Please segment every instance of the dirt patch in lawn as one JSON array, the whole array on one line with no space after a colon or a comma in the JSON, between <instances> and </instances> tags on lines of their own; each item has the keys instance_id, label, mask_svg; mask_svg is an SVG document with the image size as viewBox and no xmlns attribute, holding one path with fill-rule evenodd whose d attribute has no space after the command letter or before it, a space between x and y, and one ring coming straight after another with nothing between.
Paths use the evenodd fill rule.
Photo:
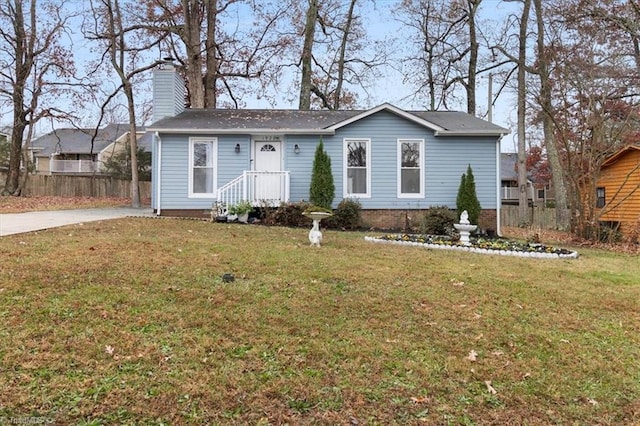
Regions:
<instances>
[{"instance_id":1,"label":"dirt patch in lawn","mask_svg":"<svg viewBox=\"0 0 640 426\"><path fill-rule=\"evenodd\" d=\"M40 196L28 197L2 196L0 199L0 213L17 213L33 211L42 211L89 208L110 207L127 206L131 204L130 198L106 197L99 198L89 197L70 197Z\"/></svg>"}]
</instances>

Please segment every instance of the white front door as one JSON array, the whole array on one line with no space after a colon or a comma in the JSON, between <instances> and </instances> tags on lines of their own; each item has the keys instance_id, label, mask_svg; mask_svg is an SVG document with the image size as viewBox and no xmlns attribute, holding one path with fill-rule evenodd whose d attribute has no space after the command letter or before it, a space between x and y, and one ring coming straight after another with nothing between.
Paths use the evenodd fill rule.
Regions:
<instances>
[{"instance_id":1,"label":"white front door","mask_svg":"<svg viewBox=\"0 0 640 426\"><path fill-rule=\"evenodd\" d=\"M258 173L254 176L253 189L253 199L263 201L270 201L274 203L278 203L282 196L282 142L279 140L258 140L255 141L255 152L254 171Z\"/></svg>"},{"instance_id":2,"label":"white front door","mask_svg":"<svg viewBox=\"0 0 640 426\"><path fill-rule=\"evenodd\" d=\"M257 140L255 143L255 171L281 171L281 141L265 141Z\"/></svg>"}]
</instances>

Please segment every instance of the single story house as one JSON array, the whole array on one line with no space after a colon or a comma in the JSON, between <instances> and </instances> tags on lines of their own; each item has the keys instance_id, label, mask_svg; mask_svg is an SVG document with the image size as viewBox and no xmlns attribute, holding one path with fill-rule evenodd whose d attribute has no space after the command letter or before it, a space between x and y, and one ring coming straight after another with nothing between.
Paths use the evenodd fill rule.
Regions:
<instances>
[{"instance_id":1,"label":"single story house","mask_svg":"<svg viewBox=\"0 0 640 426\"><path fill-rule=\"evenodd\" d=\"M366 225L383 228L401 228L409 221L418 222L421 210L444 205L454 208L461 177L471 164L475 179L477 194L482 207L480 227L499 231L500 187L500 139L508 130L463 112L406 111L387 103L368 110L233 110L184 108L184 85L171 63L167 63L154 70L154 122L146 129L154 135L152 162L152 207L158 215L200 216L207 217L215 203L233 204L245 199L256 205L308 200L312 168L316 148L321 139L330 158L335 186L334 208L342 199L356 199L361 203L363 220Z\"/></svg>"},{"instance_id":2,"label":"single story house","mask_svg":"<svg viewBox=\"0 0 640 426\"><path fill-rule=\"evenodd\" d=\"M502 153L500 170L501 176L501 196L503 205L519 205L519 192L517 168L517 153ZM530 204L544 206L549 201L553 201L553 196L550 183L537 182L530 175L527 179L527 196Z\"/></svg>"},{"instance_id":3,"label":"single story house","mask_svg":"<svg viewBox=\"0 0 640 426\"><path fill-rule=\"evenodd\" d=\"M57 129L33 140L31 144L31 151L36 173L43 174L87 174L100 173L102 163L120 150L125 148L129 132L129 123L112 123L97 131L93 128L67 128ZM147 151L151 151L151 142L152 136L146 133L144 128L138 128L138 146Z\"/></svg>"},{"instance_id":4,"label":"single story house","mask_svg":"<svg viewBox=\"0 0 640 426\"><path fill-rule=\"evenodd\" d=\"M599 210L598 220L620 229L623 234L630 234L639 230L640 224L640 144L634 144L622 149L608 158L601 167L600 176L596 185L596 206Z\"/></svg>"}]
</instances>

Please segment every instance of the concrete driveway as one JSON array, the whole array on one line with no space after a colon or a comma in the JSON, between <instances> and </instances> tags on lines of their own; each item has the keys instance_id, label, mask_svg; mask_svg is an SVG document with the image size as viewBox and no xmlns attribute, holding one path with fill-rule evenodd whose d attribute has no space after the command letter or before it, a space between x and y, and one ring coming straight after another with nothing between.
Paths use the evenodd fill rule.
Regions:
<instances>
[{"instance_id":1,"label":"concrete driveway","mask_svg":"<svg viewBox=\"0 0 640 426\"><path fill-rule=\"evenodd\" d=\"M152 209L148 208L142 208L118 207L116 208L104 208L50 211L32 212L9 214L0 214L0 237L8 235L31 232L45 229L73 224L127 217L154 217Z\"/></svg>"}]
</instances>

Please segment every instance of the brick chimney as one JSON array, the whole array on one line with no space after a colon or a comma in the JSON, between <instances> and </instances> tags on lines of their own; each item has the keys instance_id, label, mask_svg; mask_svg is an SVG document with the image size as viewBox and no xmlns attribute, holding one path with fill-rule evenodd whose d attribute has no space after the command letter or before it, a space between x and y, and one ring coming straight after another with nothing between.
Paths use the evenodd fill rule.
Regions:
<instances>
[{"instance_id":1,"label":"brick chimney","mask_svg":"<svg viewBox=\"0 0 640 426\"><path fill-rule=\"evenodd\" d=\"M172 117L182 112L185 108L185 87L184 82L177 72L173 58L164 58L162 63L153 70L153 121L154 123L163 118L168 117Z\"/></svg>"}]
</instances>

